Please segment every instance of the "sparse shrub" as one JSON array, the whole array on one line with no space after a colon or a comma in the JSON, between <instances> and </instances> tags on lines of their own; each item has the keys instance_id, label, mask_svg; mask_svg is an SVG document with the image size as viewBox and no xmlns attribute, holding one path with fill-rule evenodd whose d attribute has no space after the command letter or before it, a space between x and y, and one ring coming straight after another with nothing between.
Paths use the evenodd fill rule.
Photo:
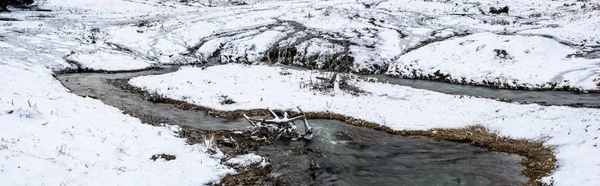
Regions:
<instances>
[{"instance_id":1,"label":"sparse shrub","mask_svg":"<svg viewBox=\"0 0 600 186\"><path fill-rule=\"evenodd\" d=\"M234 101L226 95L221 95L220 102L221 105L226 105L235 104L236 102Z\"/></svg>"},{"instance_id":2,"label":"sparse shrub","mask_svg":"<svg viewBox=\"0 0 600 186\"><path fill-rule=\"evenodd\" d=\"M343 74L333 73L332 75L323 77L316 77L316 79L314 82L312 79L307 82L301 82L300 88L310 88L322 92L330 92L334 91L335 82L338 77L338 88L343 91L347 92L355 96L359 96L362 93L364 93L364 91L354 85L357 81L352 79L352 76L348 74Z\"/></svg>"}]
</instances>

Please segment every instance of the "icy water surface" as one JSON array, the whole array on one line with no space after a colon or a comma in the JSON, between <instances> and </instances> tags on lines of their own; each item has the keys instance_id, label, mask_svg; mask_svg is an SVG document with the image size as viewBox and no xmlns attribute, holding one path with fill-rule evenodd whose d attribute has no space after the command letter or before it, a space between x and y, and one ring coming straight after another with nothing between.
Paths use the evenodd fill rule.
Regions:
<instances>
[{"instance_id":1,"label":"icy water surface","mask_svg":"<svg viewBox=\"0 0 600 186\"><path fill-rule=\"evenodd\" d=\"M528 180L521 172L524 168L520 165L521 157L504 153L490 152L485 149L471 146L467 144L453 142L437 141L422 137L403 137L391 135L380 131L348 125L338 121L328 120L309 120L315 131L313 140L306 142L295 142L294 144L306 145L315 154L294 158L285 149L285 143L279 143L260 149L270 155L274 163L281 164L276 171L283 174L285 185L301 185L305 184L326 185L464 185L517 185ZM125 91L109 83L108 79L125 79L143 75L161 74L175 71L176 67L162 70L128 73L107 74L103 73L81 73L56 75L58 79L75 94L97 98L108 104L138 116L152 116L160 118L169 124L186 125L208 130L245 129L248 124L244 121L229 121L212 117L205 113L178 109L170 104L153 103L143 99L139 95ZM310 161L316 161L317 169L311 172L309 168Z\"/></svg>"}]
</instances>

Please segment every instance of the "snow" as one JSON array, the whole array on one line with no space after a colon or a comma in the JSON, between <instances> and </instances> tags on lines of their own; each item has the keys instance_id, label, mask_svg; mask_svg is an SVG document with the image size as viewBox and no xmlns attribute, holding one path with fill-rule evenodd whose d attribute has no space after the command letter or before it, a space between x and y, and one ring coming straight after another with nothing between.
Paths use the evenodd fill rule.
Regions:
<instances>
[{"instance_id":1,"label":"snow","mask_svg":"<svg viewBox=\"0 0 600 186\"><path fill-rule=\"evenodd\" d=\"M248 166L257 163L261 162L260 163L261 166L265 166L268 164L263 157L260 156L253 153L249 153L251 154L240 155L232 158L225 162L231 165L242 166Z\"/></svg>"},{"instance_id":2,"label":"snow","mask_svg":"<svg viewBox=\"0 0 600 186\"><path fill-rule=\"evenodd\" d=\"M220 110L257 109L266 107L293 110L298 105L305 111L337 113L385 125L397 130L425 130L435 128L455 128L476 125L481 125L502 135L518 138L537 140L549 138L544 145L555 146L559 165L558 170L544 180L548 182L552 181L558 185L594 185L600 182L600 160L581 157L594 157L600 155L600 148L597 147L600 127L600 110L594 109L551 106L541 106L534 104L525 105L500 102L489 99L449 95L406 87L380 83L356 82L356 86L367 92L356 97L348 93L317 92L309 88L301 88L301 84L316 80L316 76L326 76L318 72L290 70L279 67L233 64L205 68L183 67L177 72L162 75L138 77L130 80L130 84L179 100ZM225 94L237 103L223 106L218 98Z\"/></svg>"},{"instance_id":3,"label":"snow","mask_svg":"<svg viewBox=\"0 0 600 186\"><path fill-rule=\"evenodd\" d=\"M80 67L95 70L108 70L112 71L125 70L135 70L137 69L151 67L154 62L142 59L137 59L137 57L132 56L122 52L97 50L91 51L86 51L78 53L71 55L66 58L68 60L74 61L82 65Z\"/></svg>"},{"instance_id":4,"label":"snow","mask_svg":"<svg viewBox=\"0 0 600 186\"><path fill-rule=\"evenodd\" d=\"M570 87L580 88L586 90L600 90L600 59L591 59L567 57L576 53L576 49L562 44L554 40L542 37L510 36L498 35L490 33L479 33L464 37L433 43L403 55L389 67L387 74L409 78L420 78L438 73L450 75L447 79L459 82L463 81L473 84L485 84L485 82L499 82L502 86L552 89L554 84L555 88ZM504 50L508 55L502 54Z\"/></svg>"}]
</instances>

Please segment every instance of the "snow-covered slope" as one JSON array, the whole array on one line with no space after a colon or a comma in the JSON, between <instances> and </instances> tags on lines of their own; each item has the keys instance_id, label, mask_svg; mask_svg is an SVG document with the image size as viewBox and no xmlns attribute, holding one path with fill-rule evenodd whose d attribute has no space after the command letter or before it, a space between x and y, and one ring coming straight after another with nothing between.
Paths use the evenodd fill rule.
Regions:
<instances>
[{"instance_id":1,"label":"snow-covered slope","mask_svg":"<svg viewBox=\"0 0 600 186\"><path fill-rule=\"evenodd\" d=\"M571 57L569 56L576 54L577 50L571 47L562 44L554 40L542 37L508 36L485 33L481 33L430 44L401 56L388 70L387 74L407 78L435 79L465 84L488 85L510 88L541 89L572 89L600 91L600 59L590 59Z\"/></svg>"},{"instance_id":2,"label":"snow-covered slope","mask_svg":"<svg viewBox=\"0 0 600 186\"><path fill-rule=\"evenodd\" d=\"M322 75L316 72L308 71L285 70L279 67L234 65L213 66L205 69L187 67L173 73L155 76L144 76L130 80L131 84L168 97L220 110L255 109L268 107L282 109L294 109L297 105L306 111L337 113L385 125L395 129L423 130L434 128L454 128L475 125L482 125L500 134L516 138L534 139L550 138L545 144L549 146L556 146L556 155L559 165L558 170L544 180L553 182L558 185L595 185L600 182L600 161L596 158L583 158L600 156L600 147L597 146L600 141L600 110L594 109L515 104L500 102L488 99L448 95L434 92L393 85L377 83L357 82L356 86L367 92L359 96L344 93L333 96L331 92L317 92L310 87L300 88ZM237 103L231 104L220 104L221 96L226 96Z\"/></svg>"},{"instance_id":3,"label":"snow-covered slope","mask_svg":"<svg viewBox=\"0 0 600 186\"><path fill-rule=\"evenodd\" d=\"M404 54L431 43L476 33L490 33L522 36L520 40L536 42L541 35L555 41L558 53L572 52L574 58L590 56L597 58L600 45L599 31L600 3L593 1L563 0L557 1L534 1L524 2L515 0L483 1L450 0L440 1L401 0L395 1L353 0L307 1L292 0L286 1L264 0L240 1L206 1L202 0L176 1L141 0L125 1L118 0L98 1L77 0L73 1L56 0L40 3L40 7L58 11L50 14L55 18L40 19L40 23L50 25L89 46L82 49L71 49L76 53L84 53L94 50L116 49L127 52L134 57L160 63L184 63L250 61L276 62L316 68L367 73L385 73L391 64L404 63L399 59ZM499 8L509 6L508 14L492 14L489 8ZM461 57L475 64L480 54L470 53ZM480 39L496 40L497 36L483 34ZM563 60L552 58L549 64L556 64ZM526 82L543 86L549 82ZM509 70L518 66L503 65ZM491 80L503 77L490 75ZM414 54L414 58L428 58ZM586 79L585 75L573 79ZM481 79L478 77L465 77L469 79ZM581 86L572 81L571 86ZM99 53L114 55L107 51ZM103 68L92 64L92 68ZM523 83L529 79L518 79ZM560 75L551 73L546 76ZM143 67L147 63L138 63Z\"/></svg>"},{"instance_id":4,"label":"snow-covered slope","mask_svg":"<svg viewBox=\"0 0 600 186\"><path fill-rule=\"evenodd\" d=\"M597 2L559 1L533 1L526 3L512 0L496 1L418 1L410 0L388 1L371 1L336 0L332 1L264 1L253 5L204 8L186 11L183 16L147 16L147 24L125 24L101 29L108 34L106 40L137 50L162 62L188 63L210 61L226 62L259 60L327 69L341 66L340 70L349 70L366 73L383 73L389 64L394 62L403 54L428 43L471 33L488 32L515 35L542 35L555 38L566 44L580 46L577 50L590 49L583 46L584 42L587 47L598 46L597 25L593 20L600 15L594 8L599 6ZM488 9L510 6L509 14L492 14ZM313 45L326 46L320 53L311 52ZM577 31L577 37L568 37Z\"/></svg>"},{"instance_id":5,"label":"snow-covered slope","mask_svg":"<svg viewBox=\"0 0 600 186\"><path fill-rule=\"evenodd\" d=\"M7 65L0 65L0 148L0 178L2 185L125 185L199 185L218 180L223 176L234 171L220 163L220 155L209 156L204 145L187 145L184 139L177 137L178 127L156 127L141 123L139 119L125 115L118 109L105 105L101 101L89 98L84 98L71 94L56 80L51 76L52 72L48 69L36 66L31 66L8 59L2 59ZM160 159L154 161L150 159L153 155L163 154L176 155L176 160L167 161Z\"/></svg>"}]
</instances>

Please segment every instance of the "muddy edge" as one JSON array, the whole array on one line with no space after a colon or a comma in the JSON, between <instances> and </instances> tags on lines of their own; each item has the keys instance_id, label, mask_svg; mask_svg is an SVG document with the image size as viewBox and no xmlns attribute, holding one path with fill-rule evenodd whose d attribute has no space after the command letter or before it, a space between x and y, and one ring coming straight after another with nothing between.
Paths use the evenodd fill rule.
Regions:
<instances>
[{"instance_id":1,"label":"muddy edge","mask_svg":"<svg viewBox=\"0 0 600 186\"><path fill-rule=\"evenodd\" d=\"M515 154L525 157L520 163L526 168L522 173L528 177L529 181L521 185L548 185L540 181L542 177L549 176L556 168L556 158L551 147L545 147L542 141L535 141L523 139L513 139L506 137L500 136L487 130L485 127L479 125L455 129L408 130L394 130L389 127L375 123L334 113L322 112L306 112L307 119L328 119L342 121L348 124L383 131L392 134L404 136L423 136L431 138L435 140L442 140L466 143L493 151ZM149 101L170 104L180 109L202 111L206 112L212 116L232 120L242 118L242 114L245 113L250 116L263 116L269 114L268 110L264 109L241 110L229 111L221 111L188 103L181 101L171 99L148 92L140 88L128 84L129 79L115 79L108 82L126 91L137 94ZM286 111L294 117L300 113L293 111ZM188 138L192 142L196 141L188 136L182 134L182 137ZM242 172L241 176L253 173L248 173ZM274 112L284 112L279 109ZM233 179L226 177L224 180Z\"/></svg>"}]
</instances>

